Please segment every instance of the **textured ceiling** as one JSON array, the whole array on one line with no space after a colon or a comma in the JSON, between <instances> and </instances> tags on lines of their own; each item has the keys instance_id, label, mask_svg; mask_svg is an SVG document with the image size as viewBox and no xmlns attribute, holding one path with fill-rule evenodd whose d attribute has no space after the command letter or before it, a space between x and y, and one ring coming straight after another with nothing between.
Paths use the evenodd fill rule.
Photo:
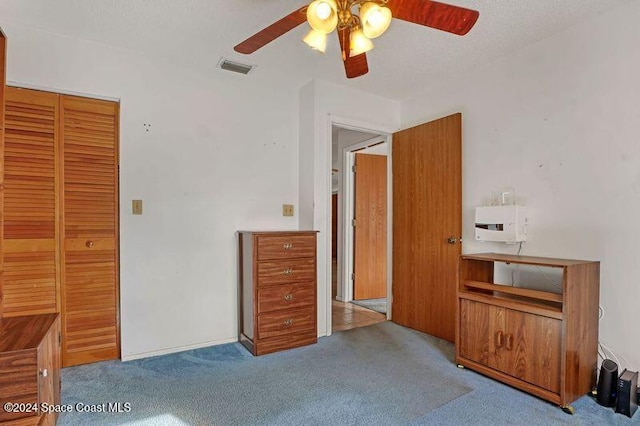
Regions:
<instances>
[{"instance_id":1,"label":"textured ceiling","mask_svg":"<svg viewBox=\"0 0 640 426\"><path fill-rule=\"evenodd\" d=\"M162 55L165 59L218 72L215 68L221 57L257 65L256 71L247 76L239 76L297 89L313 78L319 78L394 99L403 99L453 74L473 69L631 0L440 0L480 11L480 18L470 33L462 37L396 20L382 37L375 40L376 48L368 54L370 72L362 77L350 80L346 79L340 57L338 39L331 38L325 55L313 52L300 41L308 29L304 24L251 55L242 55L233 51L233 46L259 30L304 4L304 0L18 0L1 0L0 5L0 22L12 22L60 34L140 51L153 56Z\"/></svg>"}]
</instances>

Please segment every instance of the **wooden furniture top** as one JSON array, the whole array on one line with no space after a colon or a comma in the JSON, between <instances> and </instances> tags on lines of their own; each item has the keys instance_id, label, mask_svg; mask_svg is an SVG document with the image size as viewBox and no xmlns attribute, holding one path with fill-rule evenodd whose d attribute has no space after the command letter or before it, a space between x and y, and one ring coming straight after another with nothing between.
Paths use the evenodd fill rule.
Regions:
<instances>
[{"instance_id":1,"label":"wooden furniture top","mask_svg":"<svg viewBox=\"0 0 640 426\"><path fill-rule=\"evenodd\" d=\"M37 348L40 343L47 332L56 319L59 314L55 313L53 314L47 314L5 318L0 319L0 353L18 351Z\"/></svg>"},{"instance_id":2,"label":"wooden furniture top","mask_svg":"<svg viewBox=\"0 0 640 426\"><path fill-rule=\"evenodd\" d=\"M478 254L462 254L463 259L490 261L495 261L509 263L513 263L552 267L563 267L594 263L598 263L597 261L577 260L540 257L493 253L482 253Z\"/></svg>"},{"instance_id":3,"label":"wooden furniture top","mask_svg":"<svg viewBox=\"0 0 640 426\"><path fill-rule=\"evenodd\" d=\"M319 233L319 231L313 230L289 230L291 231L283 230L272 231L260 230L240 230L239 233L250 233L258 235L259 234L302 234L315 233Z\"/></svg>"}]
</instances>

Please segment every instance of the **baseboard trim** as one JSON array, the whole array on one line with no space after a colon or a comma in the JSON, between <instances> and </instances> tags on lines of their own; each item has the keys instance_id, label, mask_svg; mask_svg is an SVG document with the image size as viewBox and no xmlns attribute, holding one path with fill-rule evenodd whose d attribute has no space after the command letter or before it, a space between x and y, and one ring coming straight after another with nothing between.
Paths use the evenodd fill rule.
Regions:
<instances>
[{"instance_id":1,"label":"baseboard trim","mask_svg":"<svg viewBox=\"0 0 640 426\"><path fill-rule=\"evenodd\" d=\"M200 343L192 345L188 345L169 348L163 349L156 351L145 352L136 354L124 355L120 358L123 362L135 360L145 358L169 354L206 347L219 345L237 342L239 338L235 337L236 338L230 338Z\"/></svg>"}]
</instances>

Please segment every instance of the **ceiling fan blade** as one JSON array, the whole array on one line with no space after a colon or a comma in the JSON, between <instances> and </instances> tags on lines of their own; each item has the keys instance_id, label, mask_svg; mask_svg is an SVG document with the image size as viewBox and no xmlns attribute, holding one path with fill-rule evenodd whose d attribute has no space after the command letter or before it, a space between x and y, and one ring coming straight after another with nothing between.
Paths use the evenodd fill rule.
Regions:
<instances>
[{"instance_id":1,"label":"ceiling fan blade","mask_svg":"<svg viewBox=\"0 0 640 426\"><path fill-rule=\"evenodd\" d=\"M250 54L261 48L282 35L295 28L306 21L306 11L307 7L306 5L286 16L250 37L234 47L234 50L240 53L246 54Z\"/></svg>"},{"instance_id":2,"label":"ceiling fan blade","mask_svg":"<svg viewBox=\"0 0 640 426\"><path fill-rule=\"evenodd\" d=\"M353 57L349 57L350 45L350 30L348 27L337 32L340 42L342 57L344 64L347 78L353 78L361 76L368 73L368 65L366 55L365 53Z\"/></svg>"},{"instance_id":3,"label":"ceiling fan blade","mask_svg":"<svg viewBox=\"0 0 640 426\"><path fill-rule=\"evenodd\" d=\"M426 0L389 0L387 6L391 9L393 17L402 20L448 32L461 36L467 34L474 25L479 16L479 12L477 11L434 1Z\"/></svg>"}]
</instances>

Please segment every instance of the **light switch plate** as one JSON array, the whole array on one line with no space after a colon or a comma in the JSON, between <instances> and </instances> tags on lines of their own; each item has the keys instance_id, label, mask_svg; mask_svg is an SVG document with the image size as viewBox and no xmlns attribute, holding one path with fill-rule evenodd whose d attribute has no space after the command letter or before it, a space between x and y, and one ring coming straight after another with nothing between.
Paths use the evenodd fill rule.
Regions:
<instances>
[{"instance_id":1,"label":"light switch plate","mask_svg":"<svg viewBox=\"0 0 640 426\"><path fill-rule=\"evenodd\" d=\"M294 205L288 204L283 204L283 216L294 216Z\"/></svg>"},{"instance_id":2,"label":"light switch plate","mask_svg":"<svg viewBox=\"0 0 640 426\"><path fill-rule=\"evenodd\" d=\"M142 213L142 200L132 200L132 214L137 215L141 215Z\"/></svg>"}]
</instances>

